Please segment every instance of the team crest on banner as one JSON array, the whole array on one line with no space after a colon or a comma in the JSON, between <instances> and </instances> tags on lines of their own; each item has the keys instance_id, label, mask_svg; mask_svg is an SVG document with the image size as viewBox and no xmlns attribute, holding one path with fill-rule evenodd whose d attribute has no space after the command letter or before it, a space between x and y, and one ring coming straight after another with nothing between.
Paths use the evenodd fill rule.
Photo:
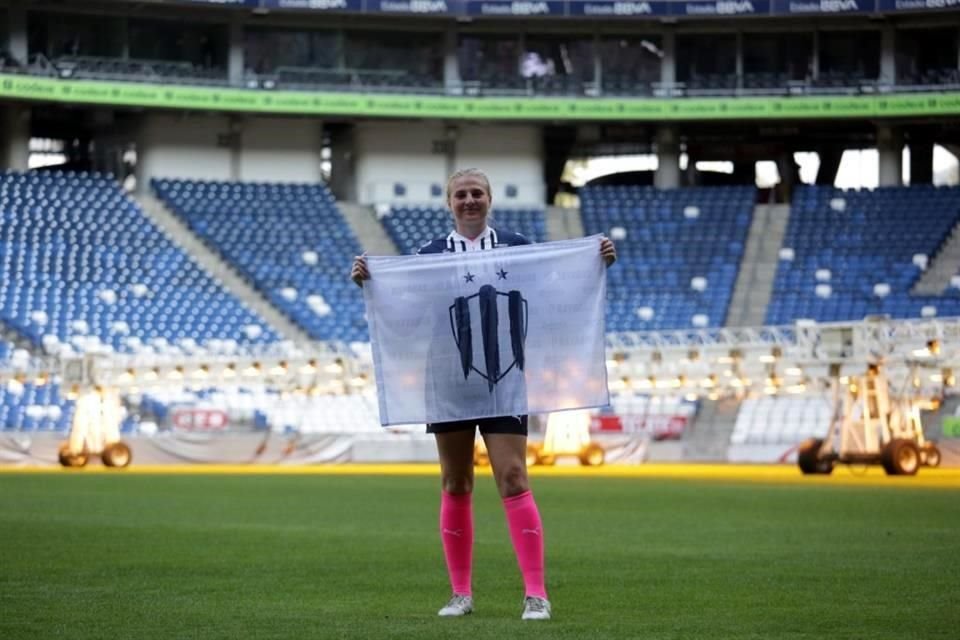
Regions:
<instances>
[{"instance_id":1,"label":"team crest on banner","mask_svg":"<svg viewBox=\"0 0 960 640\"><path fill-rule=\"evenodd\" d=\"M486 380L491 394L496 385L515 367L524 370L524 345L527 331L526 314L527 303L519 290L512 290L507 293L500 292L490 285L483 285L477 293L467 297L459 296L449 308L451 328L458 351L465 379L474 371ZM510 332L510 346L513 359L502 373L499 338L499 324L501 315L509 320ZM474 335L482 341L484 371L478 369L473 360L473 345ZM475 312L471 315L471 300L476 300ZM501 303L503 299L507 300L505 314ZM471 319L479 317L479 332L476 322Z\"/></svg>"},{"instance_id":2,"label":"team crest on banner","mask_svg":"<svg viewBox=\"0 0 960 640\"><path fill-rule=\"evenodd\" d=\"M393 257L367 257L371 277L363 287L371 338L381 422L386 425L436 422L603 406L609 403L605 361L604 319L606 272L599 251L600 235L581 239L472 252Z\"/></svg>"}]
</instances>

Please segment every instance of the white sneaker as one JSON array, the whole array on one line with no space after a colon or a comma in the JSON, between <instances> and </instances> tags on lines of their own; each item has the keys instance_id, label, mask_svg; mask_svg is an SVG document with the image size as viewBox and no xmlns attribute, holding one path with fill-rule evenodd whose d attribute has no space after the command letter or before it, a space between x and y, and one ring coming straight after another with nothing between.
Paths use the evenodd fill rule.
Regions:
<instances>
[{"instance_id":1,"label":"white sneaker","mask_svg":"<svg viewBox=\"0 0 960 640\"><path fill-rule=\"evenodd\" d=\"M538 597L528 596L524 602L524 608L522 616L522 620L549 620L551 617L551 607L550 603L547 599Z\"/></svg>"},{"instance_id":2,"label":"white sneaker","mask_svg":"<svg viewBox=\"0 0 960 640\"><path fill-rule=\"evenodd\" d=\"M472 613L473 609L473 601L471 596L466 595L454 594L445 606L439 610L438 615L444 617L454 617L463 616Z\"/></svg>"}]
</instances>

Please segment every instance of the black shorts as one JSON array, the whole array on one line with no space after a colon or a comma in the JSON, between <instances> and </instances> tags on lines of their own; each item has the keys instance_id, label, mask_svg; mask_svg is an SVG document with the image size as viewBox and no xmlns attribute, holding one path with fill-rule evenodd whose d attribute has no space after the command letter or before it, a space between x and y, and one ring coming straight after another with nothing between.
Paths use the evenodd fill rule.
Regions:
<instances>
[{"instance_id":1,"label":"black shorts","mask_svg":"<svg viewBox=\"0 0 960 640\"><path fill-rule=\"evenodd\" d=\"M447 433L465 431L471 431L479 427L481 434L510 434L527 436L528 432L528 416L523 414L518 416L506 416L427 424L426 433Z\"/></svg>"}]
</instances>

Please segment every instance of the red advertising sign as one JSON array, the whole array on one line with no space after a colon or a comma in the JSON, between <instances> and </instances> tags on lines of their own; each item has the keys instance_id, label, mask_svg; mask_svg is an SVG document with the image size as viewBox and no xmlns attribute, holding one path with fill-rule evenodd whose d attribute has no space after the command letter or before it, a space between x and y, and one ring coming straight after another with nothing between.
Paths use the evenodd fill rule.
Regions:
<instances>
[{"instance_id":1,"label":"red advertising sign","mask_svg":"<svg viewBox=\"0 0 960 640\"><path fill-rule=\"evenodd\" d=\"M224 411L217 409L186 408L175 410L172 414L172 424L174 429L193 432L218 432L226 430L229 425L229 417Z\"/></svg>"}]
</instances>

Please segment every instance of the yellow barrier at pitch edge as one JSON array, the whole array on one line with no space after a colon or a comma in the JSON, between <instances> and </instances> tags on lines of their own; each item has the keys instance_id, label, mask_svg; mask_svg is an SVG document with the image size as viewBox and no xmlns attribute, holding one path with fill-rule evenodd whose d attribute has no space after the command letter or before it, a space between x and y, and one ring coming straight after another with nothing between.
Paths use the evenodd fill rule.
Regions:
<instances>
[{"instance_id":1,"label":"yellow barrier at pitch edge","mask_svg":"<svg viewBox=\"0 0 960 640\"><path fill-rule=\"evenodd\" d=\"M914 488L940 488L960 490L960 468L922 468L916 476L887 476L879 466L838 466L830 476L803 476L795 465L673 464L607 465L599 467L583 467L578 465L545 467L537 466L530 469L531 476L552 477L707 480L772 484L866 486ZM338 475L384 475L439 476L439 466L434 464L341 464L319 465L137 465L120 470L93 465L80 469L65 469L58 467L26 467L0 466L0 473L119 474L197 474L221 474ZM477 468L480 474L490 474L489 468Z\"/></svg>"}]
</instances>

